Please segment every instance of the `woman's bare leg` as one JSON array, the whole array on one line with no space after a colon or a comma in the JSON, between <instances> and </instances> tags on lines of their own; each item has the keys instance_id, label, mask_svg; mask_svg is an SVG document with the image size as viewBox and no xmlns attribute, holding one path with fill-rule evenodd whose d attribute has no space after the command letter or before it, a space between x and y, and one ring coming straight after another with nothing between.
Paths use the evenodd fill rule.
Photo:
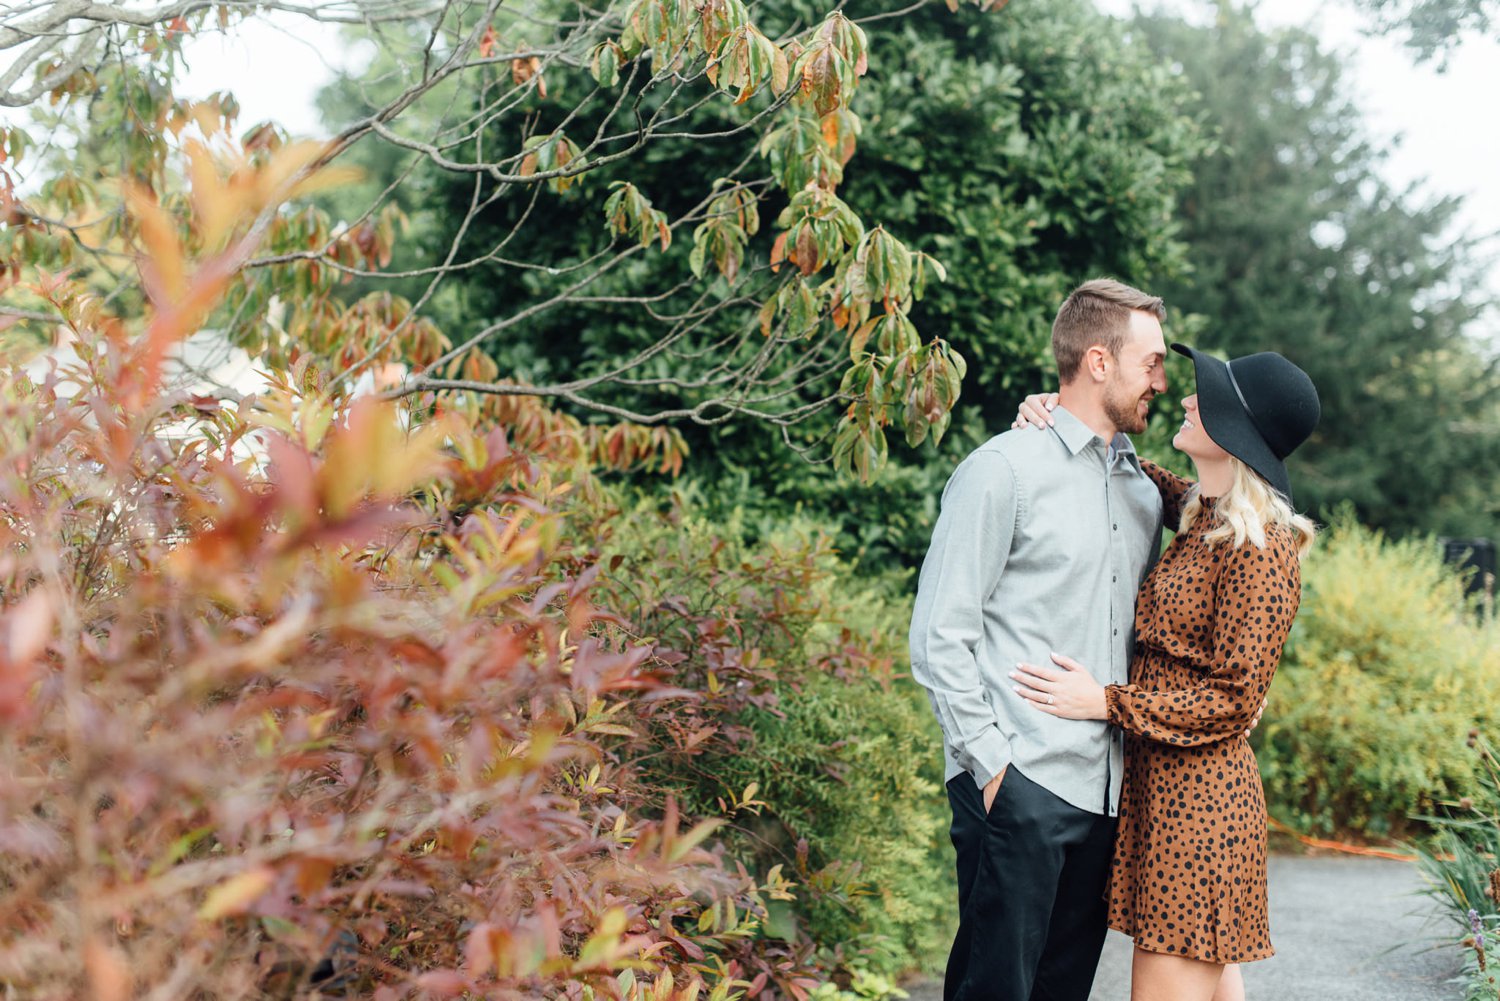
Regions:
<instances>
[{"instance_id":1,"label":"woman's bare leg","mask_svg":"<svg viewBox=\"0 0 1500 1001\"><path fill-rule=\"evenodd\" d=\"M1224 975L1225 968L1221 965L1182 957L1152 953L1136 948L1133 955L1131 1001L1214 1001L1216 992Z\"/></svg>"},{"instance_id":2,"label":"woman's bare leg","mask_svg":"<svg viewBox=\"0 0 1500 1001\"><path fill-rule=\"evenodd\" d=\"M1245 992L1239 964L1230 964L1223 967L1223 974L1211 1001L1245 1001Z\"/></svg>"}]
</instances>

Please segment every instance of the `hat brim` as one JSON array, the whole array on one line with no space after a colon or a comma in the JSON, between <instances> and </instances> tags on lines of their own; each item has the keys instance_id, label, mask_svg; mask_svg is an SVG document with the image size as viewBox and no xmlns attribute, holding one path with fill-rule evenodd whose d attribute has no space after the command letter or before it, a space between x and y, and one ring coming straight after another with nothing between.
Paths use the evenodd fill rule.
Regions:
<instances>
[{"instance_id":1,"label":"hat brim","mask_svg":"<svg viewBox=\"0 0 1500 1001\"><path fill-rule=\"evenodd\" d=\"M1208 437L1230 454L1241 460L1291 503L1292 494L1289 476L1283 461L1277 457L1258 430L1232 381L1228 365L1223 361L1180 343L1172 343L1171 349L1192 359L1194 364L1199 416Z\"/></svg>"}]
</instances>

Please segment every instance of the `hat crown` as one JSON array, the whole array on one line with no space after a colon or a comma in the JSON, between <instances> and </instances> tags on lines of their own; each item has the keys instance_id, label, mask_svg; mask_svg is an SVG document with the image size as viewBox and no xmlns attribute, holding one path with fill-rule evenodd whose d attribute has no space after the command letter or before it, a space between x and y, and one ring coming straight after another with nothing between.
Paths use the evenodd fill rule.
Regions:
<instances>
[{"instance_id":1,"label":"hat crown","mask_svg":"<svg viewBox=\"0 0 1500 1001\"><path fill-rule=\"evenodd\" d=\"M1234 359L1226 365L1245 408L1263 439L1279 459L1286 458L1311 435L1321 417L1321 407L1316 389L1309 376L1293 363L1275 352L1263 352Z\"/></svg>"}]
</instances>

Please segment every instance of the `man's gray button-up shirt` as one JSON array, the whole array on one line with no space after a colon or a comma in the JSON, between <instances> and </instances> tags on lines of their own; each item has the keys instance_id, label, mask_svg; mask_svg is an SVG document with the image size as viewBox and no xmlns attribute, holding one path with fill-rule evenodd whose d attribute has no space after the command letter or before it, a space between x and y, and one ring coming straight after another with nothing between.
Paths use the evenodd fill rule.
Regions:
<instances>
[{"instance_id":1,"label":"man's gray button-up shirt","mask_svg":"<svg viewBox=\"0 0 1500 1001\"><path fill-rule=\"evenodd\" d=\"M1009 674L1019 661L1051 666L1051 651L1074 657L1105 684L1127 681L1137 590L1158 553L1162 526L1160 498L1125 435L1117 435L1112 447L1061 406L1053 412L1056 427L1043 431L1025 428L996 435L960 462L944 489L938 521L921 571L909 638L913 677L926 688L943 732L947 781L966 771L980 788L1010 765L1072 805L1096 813L1116 813L1122 769L1121 738L1102 721L1067 721L1034 709L1015 693Z\"/></svg>"}]
</instances>

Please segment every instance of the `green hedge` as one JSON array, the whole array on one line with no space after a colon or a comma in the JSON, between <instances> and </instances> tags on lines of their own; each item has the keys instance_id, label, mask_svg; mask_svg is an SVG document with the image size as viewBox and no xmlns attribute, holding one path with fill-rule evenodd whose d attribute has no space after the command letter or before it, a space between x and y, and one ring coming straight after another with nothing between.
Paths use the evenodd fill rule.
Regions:
<instances>
[{"instance_id":1,"label":"green hedge","mask_svg":"<svg viewBox=\"0 0 1500 1001\"><path fill-rule=\"evenodd\" d=\"M1302 830L1383 837L1400 835L1412 827L1411 814L1430 812L1434 804L1472 794L1475 780L1465 742L1472 727L1489 728L1500 714L1500 630L1478 621L1466 605L1459 576L1442 563L1436 544L1420 538L1394 543L1373 532L1345 522L1324 533L1304 567L1304 599L1255 739L1271 814Z\"/></svg>"}]
</instances>

